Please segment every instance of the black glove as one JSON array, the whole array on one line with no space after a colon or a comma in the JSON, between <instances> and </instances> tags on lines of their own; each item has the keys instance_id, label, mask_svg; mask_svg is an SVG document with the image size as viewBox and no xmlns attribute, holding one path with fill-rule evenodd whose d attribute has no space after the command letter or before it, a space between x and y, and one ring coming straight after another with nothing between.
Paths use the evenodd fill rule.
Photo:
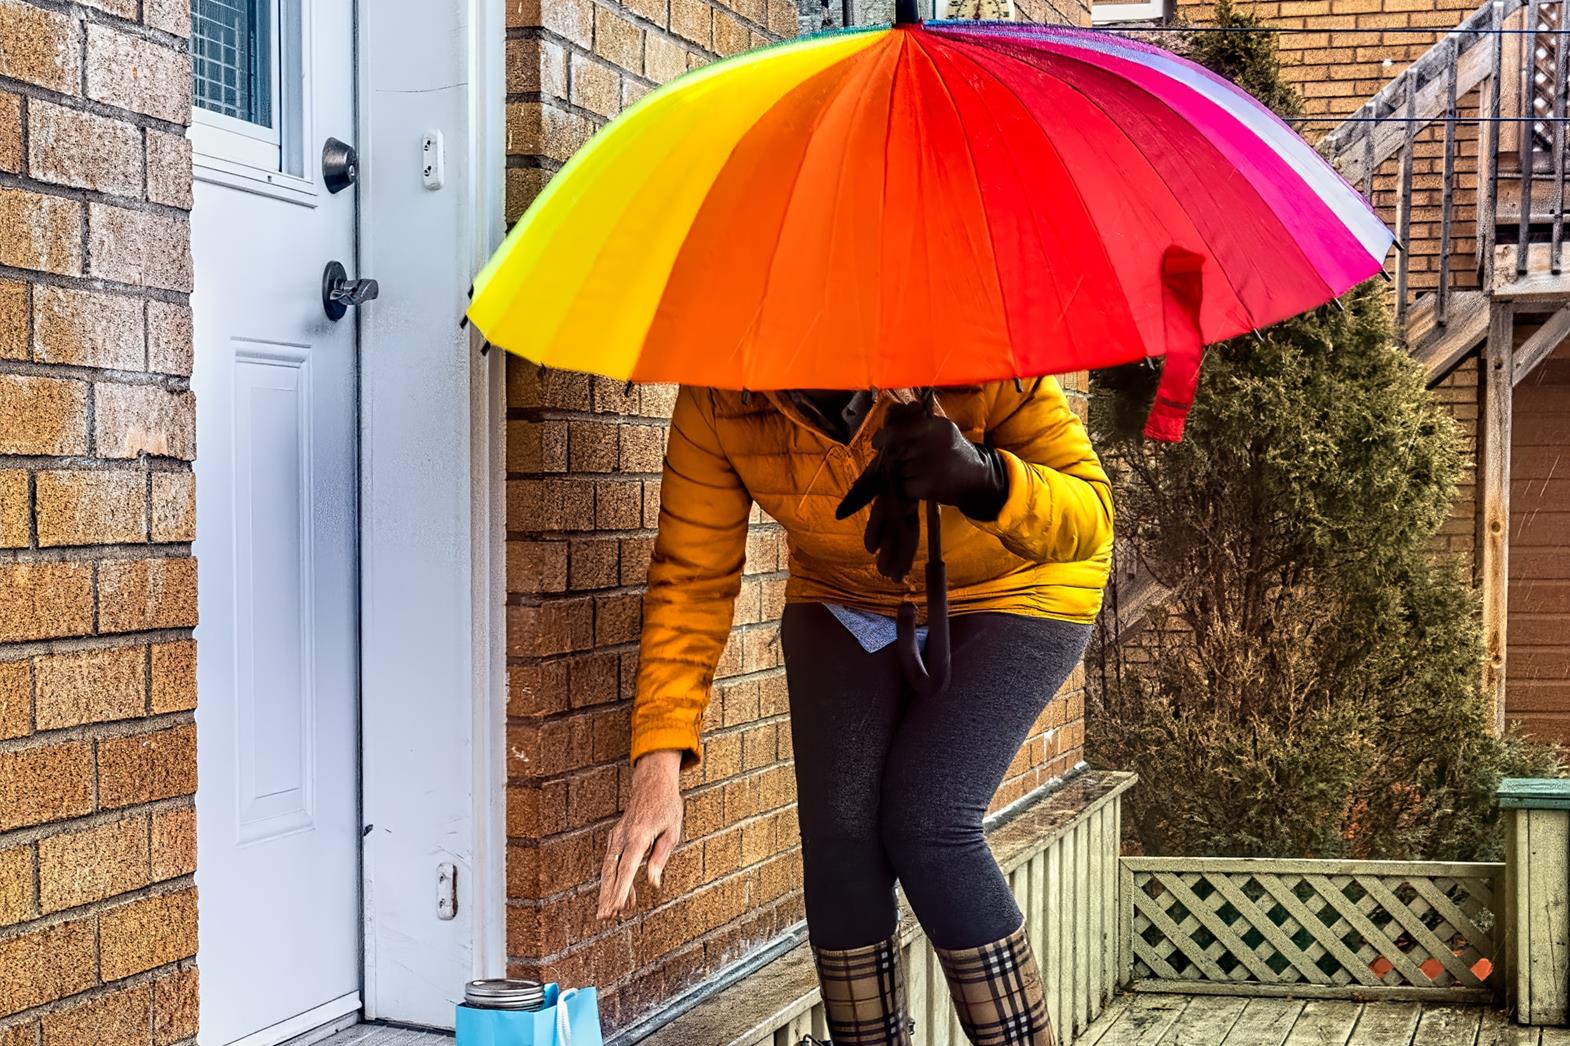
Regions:
<instances>
[{"instance_id":1,"label":"black glove","mask_svg":"<svg viewBox=\"0 0 1570 1046\"><path fill-rule=\"evenodd\" d=\"M872 502L873 507L864 536L867 549L878 556L878 570L896 581L902 580L913 562L919 538L919 500L932 500L957 507L973 520L995 520L1008 496L1008 477L1002 458L991 448L968 441L951 421L934 415L921 403L900 403L889 408L883 427L873 440L878 452L837 508L836 517L843 520Z\"/></svg>"},{"instance_id":2,"label":"black glove","mask_svg":"<svg viewBox=\"0 0 1570 1046\"><path fill-rule=\"evenodd\" d=\"M968 441L950 420L932 414L920 403L900 403L889 408L883 427L872 440L878 453L839 505L836 517L842 519L856 512L880 494L891 493L910 501L932 500L957 507L970 518L982 521L996 520L1009 494L1006 467L995 449Z\"/></svg>"},{"instance_id":3,"label":"black glove","mask_svg":"<svg viewBox=\"0 0 1570 1046\"><path fill-rule=\"evenodd\" d=\"M871 492L871 508L864 534L864 544L868 552L875 555L878 571L895 582L901 582L912 567L920 538L919 502L900 496L893 483L893 473L876 467L874 462L862 473L852 491L863 489ZM842 519L858 510L865 501L847 510L850 494L837 509L837 518Z\"/></svg>"}]
</instances>

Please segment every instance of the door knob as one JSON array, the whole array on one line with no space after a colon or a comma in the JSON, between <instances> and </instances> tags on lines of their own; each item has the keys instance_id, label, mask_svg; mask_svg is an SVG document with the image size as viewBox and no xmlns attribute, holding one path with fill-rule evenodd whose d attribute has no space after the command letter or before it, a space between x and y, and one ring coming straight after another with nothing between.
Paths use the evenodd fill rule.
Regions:
<instances>
[{"instance_id":1,"label":"door knob","mask_svg":"<svg viewBox=\"0 0 1570 1046\"><path fill-rule=\"evenodd\" d=\"M337 322L345 316L349 307L358 306L379 296L379 283L374 279L349 280L344 266L339 261L330 261L324 269L322 281L322 297L324 310L329 319Z\"/></svg>"}]
</instances>

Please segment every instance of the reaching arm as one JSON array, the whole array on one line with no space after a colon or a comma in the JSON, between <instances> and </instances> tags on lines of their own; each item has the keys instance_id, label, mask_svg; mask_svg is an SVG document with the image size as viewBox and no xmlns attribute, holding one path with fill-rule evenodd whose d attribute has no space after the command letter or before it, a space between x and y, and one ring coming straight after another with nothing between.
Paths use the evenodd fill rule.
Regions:
<instances>
[{"instance_id":1,"label":"reaching arm","mask_svg":"<svg viewBox=\"0 0 1570 1046\"><path fill-rule=\"evenodd\" d=\"M635 762L645 753L662 749L681 749L683 765L693 765L701 758L700 724L716 666L729 636L743 568L751 498L718 442L710 391L685 387L680 390L672 420L662 482L659 528L648 576L637 687L633 710L631 759Z\"/></svg>"}]
</instances>

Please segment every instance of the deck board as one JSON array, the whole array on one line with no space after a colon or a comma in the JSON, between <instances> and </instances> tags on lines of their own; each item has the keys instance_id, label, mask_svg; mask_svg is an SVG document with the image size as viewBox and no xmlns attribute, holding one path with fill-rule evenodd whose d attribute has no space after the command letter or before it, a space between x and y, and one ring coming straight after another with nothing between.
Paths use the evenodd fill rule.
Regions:
<instances>
[{"instance_id":1,"label":"deck board","mask_svg":"<svg viewBox=\"0 0 1570 1046\"><path fill-rule=\"evenodd\" d=\"M1096 1041L1096 1046L1157 1046L1191 1001L1189 997L1163 994L1135 995L1119 1012L1103 1034Z\"/></svg>"},{"instance_id":2,"label":"deck board","mask_svg":"<svg viewBox=\"0 0 1570 1046\"><path fill-rule=\"evenodd\" d=\"M1159 1040L1161 1046L1213 1046L1224 1041L1244 1010L1247 1000L1237 996L1216 996L1212 997L1194 997L1174 1025Z\"/></svg>"},{"instance_id":3,"label":"deck board","mask_svg":"<svg viewBox=\"0 0 1570 1046\"><path fill-rule=\"evenodd\" d=\"M1482 1024L1476 1046L1540 1046L1540 1028L1519 1025L1498 1011L1490 1011L1483 1016Z\"/></svg>"},{"instance_id":4,"label":"deck board","mask_svg":"<svg viewBox=\"0 0 1570 1046\"><path fill-rule=\"evenodd\" d=\"M1346 1046L1361 1015L1362 1005L1356 1002L1333 1000L1309 1000L1304 1006L1285 1042L1285 1046Z\"/></svg>"},{"instance_id":5,"label":"deck board","mask_svg":"<svg viewBox=\"0 0 1570 1046\"><path fill-rule=\"evenodd\" d=\"M1281 1046L1303 1008L1303 1001L1281 998L1254 998L1249 1000L1242 1013L1223 1042L1223 1046Z\"/></svg>"},{"instance_id":6,"label":"deck board","mask_svg":"<svg viewBox=\"0 0 1570 1046\"><path fill-rule=\"evenodd\" d=\"M1425 1008L1417 1030L1411 1041L1413 1046L1475 1046L1483 1012L1481 1007L1432 1006Z\"/></svg>"},{"instance_id":7,"label":"deck board","mask_svg":"<svg viewBox=\"0 0 1570 1046\"><path fill-rule=\"evenodd\" d=\"M1363 1004L1328 1000L1303 1001L1284 998L1137 993L1118 996L1073 1046L1328 1046L1570 1046L1570 1029L1540 1029L1520 1026L1500 1013L1481 1007L1438 1004L1379 1002ZM451 1035L362 1024L319 1042L315 1046L453 1046ZM962 1046L961 1038L954 1041L934 1046Z\"/></svg>"},{"instance_id":8,"label":"deck board","mask_svg":"<svg viewBox=\"0 0 1570 1046\"><path fill-rule=\"evenodd\" d=\"M1349 1042L1349 1046L1387 1046L1392 1043L1409 1043L1415 1033L1422 1011L1422 1005L1414 1002L1377 1002L1366 1004Z\"/></svg>"},{"instance_id":9,"label":"deck board","mask_svg":"<svg viewBox=\"0 0 1570 1046\"><path fill-rule=\"evenodd\" d=\"M1489 1007L1433 1002L1359 1002L1348 1001L1135 992L1120 996L1073 1046L1361 1046L1570 1046L1570 1029L1523 1028ZM958 1042L934 1046L961 1046Z\"/></svg>"}]
</instances>

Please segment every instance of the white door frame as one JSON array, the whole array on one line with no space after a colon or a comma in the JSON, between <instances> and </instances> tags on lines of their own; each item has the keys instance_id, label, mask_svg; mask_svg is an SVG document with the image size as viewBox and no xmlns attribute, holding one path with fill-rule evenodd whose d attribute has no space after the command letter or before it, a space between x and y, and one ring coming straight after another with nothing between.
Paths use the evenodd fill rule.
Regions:
<instances>
[{"instance_id":1,"label":"white door frame","mask_svg":"<svg viewBox=\"0 0 1570 1046\"><path fill-rule=\"evenodd\" d=\"M505 399L501 353L481 355L459 324L469 280L500 241L504 229L504 0L360 0L357 28L361 173L359 275L380 279L382 297L361 312L361 416L362 782L366 1016L448 1027L465 979L505 973L505 792L504 465ZM423 236L453 273L451 285L413 286L398 277L410 235ZM419 145L424 128L444 134L446 178L441 190L422 187ZM436 925L437 865L450 860L458 866L456 919ZM409 817L414 782L447 819ZM423 759L428 773L411 774Z\"/></svg>"}]
</instances>

